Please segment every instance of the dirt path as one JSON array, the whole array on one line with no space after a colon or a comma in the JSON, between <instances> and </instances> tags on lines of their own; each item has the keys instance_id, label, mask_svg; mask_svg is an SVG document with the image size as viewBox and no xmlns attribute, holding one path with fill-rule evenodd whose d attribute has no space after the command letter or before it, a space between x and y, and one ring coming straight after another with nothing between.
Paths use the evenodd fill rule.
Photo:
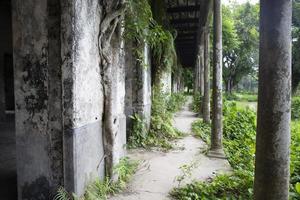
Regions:
<instances>
[{"instance_id":1,"label":"dirt path","mask_svg":"<svg viewBox=\"0 0 300 200\"><path fill-rule=\"evenodd\" d=\"M206 144L199 139L189 135L176 142L179 148L177 150L173 150L169 152L157 152L141 150L135 150L128 153L130 158L140 160L143 162L140 168L134 176L126 191L111 198L111 200L169 200L168 194L171 189L179 185L179 180L183 179L180 184L182 185L190 182L193 180L204 180L210 177L215 173L221 171L230 171L230 166L226 160L216 159L211 159L200 153L202 149L206 148ZM176 114L174 120L174 125L181 131L190 134L191 132L191 123L197 119L196 114L188 110L188 104L192 101L190 99L183 108L182 111Z\"/></svg>"}]
</instances>

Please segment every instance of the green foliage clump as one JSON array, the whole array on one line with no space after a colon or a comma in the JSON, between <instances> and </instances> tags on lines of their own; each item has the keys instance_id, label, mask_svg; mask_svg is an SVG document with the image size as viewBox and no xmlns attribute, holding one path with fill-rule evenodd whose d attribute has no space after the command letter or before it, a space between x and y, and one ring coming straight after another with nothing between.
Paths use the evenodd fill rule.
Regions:
<instances>
[{"instance_id":1,"label":"green foliage clump","mask_svg":"<svg viewBox=\"0 0 300 200\"><path fill-rule=\"evenodd\" d=\"M168 149L172 148L172 143L171 145L170 140L178 138L182 136L182 133L173 127L172 121L173 113L179 110L183 105L186 100L183 94L179 93L177 94L173 94L169 95L164 93L159 87L153 87L152 100L151 119L150 130L148 136L153 145L159 147L163 148ZM173 107L169 107L172 103Z\"/></svg>"},{"instance_id":2,"label":"green foliage clump","mask_svg":"<svg viewBox=\"0 0 300 200\"><path fill-rule=\"evenodd\" d=\"M205 143L210 144L210 140L211 126L209 124L205 123L201 120L198 120L192 123L192 131L195 136L198 137L205 142Z\"/></svg>"},{"instance_id":3,"label":"green foliage clump","mask_svg":"<svg viewBox=\"0 0 300 200\"><path fill-rule=\"evenodd\" d=\"M247 108L243 109L239 108L233 103L228 108L224 117L224 132L223 130L224 138L224 146L225 152L231 165L234 169L238 169L250 171L254 170L255 139L256 131L256 117L255 112Z\"/></svg>"},{"instance_id":4,"label":"green foliage clump","mask_svg":"<svg viewBox=\"0 0 300 200\"><path fill-rule=\"evenodd\" d=\"M54 198L54 200L106 200L108 197L108 195L113 195L121 191L126 188L126 183L130 180L132 176L136 171L138 167L139 163L139 162L131 160L127 157L123 157L119 162L119 164L114 167L114 171L118 176L118 180L114 182L115 181L113 181L107 177L103 180L98 179L89 185L86 189L85 193L83 197L76 197L76 195L67 193L64 188L60 187L57 194Z\"/></svg>"},{"instance_id":5,"label":"green foliage clump","mask_svg":"<svg viewBox=\"0 0 300 200\"><path fill-rule=\"evenodd\" d=\"M194 77L193 79L194 75L192 69L188 68L185 68L183 71L184 87L187 88L187 91L189 94L192 89L194 85Z\"/></svg>"},{"instance_id":6,"label":"green foliage clump","mask_svg":"<svg viewBox=\"0 0 300 200\"><path fill-rule=\"evenodd\" d=\"M176 51L174 43L174 37L171 31L166 29L163 25L159 24L154 20L152 11L148 0L127 0L127 11L125 17L125 31L124 35L127 40L135 43L135 48L132 49L138 62L143 65L144 57L144 43L149 44L152 50L153 62L156 68L156 79L158 80L163 72L166 71L179 70L177 69L182 67L178 63Z\"/></svg>"},{"instance_id":7,"label":"green foliage clump","mask_svg":"<svg viewBox=\"0 0 300 200\"><path fill-rule=\"evenodd\" d=\"M225 100L223 113L224 115L224 150L233 169L232 174L218 175L212 180L208 182L195 182L184 187L174 189L170 194L176 199L188 199L192 200L203 199L207 200L226 199L236 200L253 199L254 167L255 140L256 130L256 117L255 112L249 109L237 107L236 102L226 102ZM300 121L292 121L291 132L292 139L291 146L291 162L290 199L295 200L300 198L300 133ZM204 124L200 121L198 121L193 124L193 131L208 142L210 138L210 131L202 128Z\"/></svg>"},{"instance_id":8,"label":"green foliage clump","mask_svg":"<svg viewBox=\"0 0 300 200\"><path fill-rule=\"evenodd\" d=\"M202 105L201 104L203 97L199 92L197 92L193 95L192 110L193 111L197 113L198 113L201 111L201 107Z\"/></svg>"},{"instance_id":9,"label":"green foliage clump","mask_svg":"<svg viewBox=\"0 0 300 200\"><path fill-rule=\"evenodd\" d=\"M234 170L232 174L217 175L215 178L208 182L195 182L182 188L175 188L170 194L176 199L187 199L196 200L209 199L213 200L222 199L251 199L252 194L254 158L255 138L255 132L256 128L255 123L256 118L254 112L248 109L241 109L237 107L235 103L229 103L225 102L224 121L224 149L230 163ZM205 142L210 143L210 136L211 130L209 126L201 121L197 121L191 126L194 133L202 138Z\"/></svg>"},{"instance_id":10,"label":"green foliage clump","mask_svg":"<svg viewBox=\"0 0 300 200\"><path fill-rule=\"evenodd\" d=\"M224 98L229 101L238 101L253 102L257 102L257 94L255 94L243 92L244 93L226 93L224 94Z\"/></svg>"},{"instance_id":11,"label":"green foliage clump","mask_svg":"<svg viewBox=\"0 0 300 200\"><path fill-rule=\"evenodd\" d=\"M300 1L298 0L293 0L293 18L292 23L293 27L292 32L293 32L292 36L294 40L293 42L292 53L292 89L294 94L298 93L297 92L297 88L299 92L300 76L300 57L299 59L300 51Z\"/></svg>"},{"instance_id":12,"label":"green foliage clump","mask_svg":"<svg viewBox=\"0 0 300 200\"><path fill-rule=\"evenodd\" d=\"M134 148L143 147L143 148L147 147L147 136L148 132L147 123L144 117L136 113L132 116L131 117L133 124L130 137L127 144L128 148Z\"/></svg>"},{"instance_id":13,"label":"green foliage clump","mask_svg":"<svg viewBox=\"0 0 300 200\"><path fill-rule=\"evenodd\" d=\"M170 194L174 199L183 200L235 200L233 199L240 200L252 199L252 190L247 189L252 187L252 174L246 173L242 171L237 171L232 175L218 175L213 179L207 182L195 182L191 184L186 185L185 187L173 189Z\"/></svg>"},{"instance_id":14,"label":"green foliage clump","mask_svg":"<svg viewBox=\"0 0 300 200\"><path fill-rule=\"evenodd\" d=\"M187 98L186 97L183 93L174 93L167 98L169 98L166 107L167 105L167 111L171 113L174 113L180 110L182 107Z\"/></svg>"},{"instance_id":15,"label":"green foliage clump","mask_svg":"<svg viewBox=\"0 0 300 200\"><path fill-rule=\"evenodd\" d=\"M293 121L292 124L291 133L292 131L291 146L291 165L290 169L291 173L291 181L290 179L291 187L291 199L300 199L300 152L300 121Z\"/></svg>"},{"instance_id":16,"label":"green foliage clump","mask_svg":"<svg viewBox=\"0 0 300 200\"><path fill-rule=\"evenodd\" d=\"M238 100L238 96L234 93L229 93L227 92L223 94L223 99L229 101L237 101Z\"/></svg>"},{"instance_id":17,"label":"green foliage clump","mask_svg":"<svg viewBox=\"0 0 300 200\"><path fill-rule=\"evenodd\" d=\"M291 114L293 120L300 119L300 97L295 97L292 99L292 103Z\"/></svg>"},{"instance_id":18,"label":"green foliage clump","mask_svg":"<svg viewBox=\"0 0 300 200\"><path fill-rule=\"evenodd\" d=\"M146 122L142 116L136 115L132 116L133 122L133 130L130 137L128 146L132 148L142 147L143 148L158 147L167 150L173 148L171 141L172 139L176 139L182 136L184 134L173 127L172 120L173 114L178 111L182 107L186 100L186 96L181 93L176 93L169 95L162 92L160 88L154 86L153 91L152 100L151 117L150 130L148 131L146 126Z\"/></svg>"}]
</instances>

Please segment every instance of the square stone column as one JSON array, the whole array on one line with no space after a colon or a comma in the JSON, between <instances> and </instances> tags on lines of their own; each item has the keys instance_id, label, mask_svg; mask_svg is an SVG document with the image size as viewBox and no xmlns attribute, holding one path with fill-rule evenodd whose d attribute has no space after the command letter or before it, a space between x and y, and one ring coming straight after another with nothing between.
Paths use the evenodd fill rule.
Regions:
<instances>
[{"instance_id":1,"label":"square stone column","mask_svg":"<svg viewBox=\"0 0 300 200\"><path fill-rule=\"evenodd\" d=\"M16 110L16 133L17 153L18 199L52 199L59 186L63 186L68 191L82 196L87 185L98 178L103 178L105 173L105 161L104 142L103 121L107 120L104 110L104 104L103 73L100 66L101 61L98 40L100 25L102 18L101 11L102 5L97 1L61 0L13 0L13 35ZM113 38L114 44L111 45L111 51L114 56L110 71L104 73L111 73L112 83L111 91L113 108L112 112L116 128L115 139L113 144L114 164L125 155L124 146L126 139L125 131L126 127L124 111L125 82L124 47L121 36L116 34Z\"/></svg>"}]
</instances>

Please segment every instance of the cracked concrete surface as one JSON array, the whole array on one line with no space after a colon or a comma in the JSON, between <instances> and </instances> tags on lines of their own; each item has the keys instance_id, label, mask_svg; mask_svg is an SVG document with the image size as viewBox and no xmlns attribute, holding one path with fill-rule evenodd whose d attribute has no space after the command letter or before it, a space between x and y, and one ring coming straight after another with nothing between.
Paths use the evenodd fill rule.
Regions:
<instances>
[{"instance_id":1,"label":"cracked concrete surface","mask_svg":"<svg viewBox=\"0 0 300 200\"><path fill-rule=\"evenodd\" d=\"M136 150L130 151L128 156L134 159L142 161L142 164L125 191L115 196L110 198L110 200L169 200L170 198L168 194L171 189L179 185L177 179L182 177L183 171L179 168L184 165L191 166L190 175L184 176L185 178L180 184L184 184L189 183L193 180L205 180L210 177L211 177L216 173L226 172L230 171L230 165L226 160L209 158L201 153L201 149L206 148L206 144L202 141L188 134L187 136L175 142L177 146L182 148L178 148L169 152L164 152L140 150ZM174 118L174 125L183 132L187 133L191 133L191 126L192 122L198 119L195 113L188 110L188 106L191 101L190 97L189 100L183 108L181 112L177 113Z\"/></svg>"}]
</instances>

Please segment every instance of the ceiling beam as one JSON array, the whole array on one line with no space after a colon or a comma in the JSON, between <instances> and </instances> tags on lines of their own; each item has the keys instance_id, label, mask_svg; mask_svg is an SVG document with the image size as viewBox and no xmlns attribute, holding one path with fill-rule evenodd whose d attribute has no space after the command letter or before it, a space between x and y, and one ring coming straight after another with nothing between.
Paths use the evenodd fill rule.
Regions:
<instances>
[{"instance_id":1,"label":"ceiling beam","mask_svg":"<svg viewBox=\"0 0 300 200\"><path fill-rule=\"evenodd\" d=\"M186 26L182 26L174 27L174 28L179 31L189 31L189 32L193 31L197 31L198 27L196 26L188 26L184 25Z\"/></svg>"},{"instance_id":2,"label":"ceiling beam","mask_svg":"<svg viewBox=\"0 0 300 200\"><path fill-rule=\"evenodd\" d=\"M168 8L167 11L168 13L172 13L185 12L189 12L198 11L200 10L200 6L197 6L192 5L188 6L181 6Z\"/></svg>"},{"instance_id":3,"label":"ceiling beam","mask_svg":"<svg viewBox=\"0 0 300 200\"><path fill-rule=\"evenodd\" d=\"M171 20L171 24L179 24L194 23L199 23L199 18L181 18L177 19L173 19Z\"/></svg>"}]
</instances>

